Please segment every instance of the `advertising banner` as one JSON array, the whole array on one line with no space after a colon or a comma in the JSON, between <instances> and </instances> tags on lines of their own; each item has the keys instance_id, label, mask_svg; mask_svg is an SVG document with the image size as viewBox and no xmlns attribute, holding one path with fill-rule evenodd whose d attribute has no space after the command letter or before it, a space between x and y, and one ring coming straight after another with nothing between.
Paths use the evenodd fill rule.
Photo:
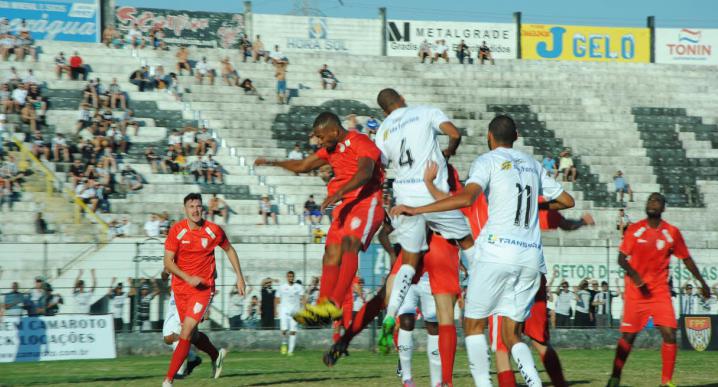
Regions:
<instances>
[{"instance_id":1,"label":"advertising banner","mask_svg":"<svg viewBox=\"0 0 718 387\"><path fill-rule=\"evenodd\" d=\"M317 53L322 52L329 52L359 55L381 55L381 25L380 20L319 17L253 14L253 33L260 36L266 50L273 50L275 45L279 46L280 51L284 53L299 52ZM251 37L253 41L255 37Z\"/></svg>"},{"instance_id":2,"label":"advertising banner","mask_svg":"<svg viewBox=\"0 0 718 387\"><path fill-rule=\"evenodd\" d=\"M116 8L116 24L119 31L126 32L134 23L138 23L138 28L146 34L154 27L158 25L162 27L166 43L170 45L188 45L200 47L223 48L238 48L239 42L245 26L243 14L233 13L223 13L157 9L122 6Z\"/></svg>"},{"instance_id":3,"label":"advertising banner","mask_svg":"<svg viewBox=\"0 0 718 387\"><path fill-rule=\"evenodd\" d=\"M718 29L697 29L693 28L673 29L661 28L656 30L656 50L655 57L656 63L685 64L708 65L718 65L718 51L713 54L713 47L718 48Z\"/></svg>"},{"instance_id":4,"label":"advertising banner","mask_svg":"<svg viewBox=\"0 0 718 387\"><path fill-rule=\"evenodd\" d=\"M714 315L691 315L687 316L682 316L679 321L681 332L681 350L694 350L699 352L708 351L718 351L718 337L712 333L718 325L718 316Z\"/></svg>"},{"instance_id":5,"label":"advertising banner","mask_svg":"<svg viewBox=\"0 0 718 387\"><path fill-rule=\"evenodd\" d=\"M559 60L648 63L650 59L650 33L648 28L601 27L585 26L526 24L521 27L522 59Z\"/></svg>"},{"instance_id":6,"label":"advertising banner","mask_svg":"<svg viewBox=\"0 0 718 387\"><path fill-rule=\"evenodd\" d=\"M0 320L0 363L81 359L101 359L116 358L115 340L112 315L64 315L60 316L14 317L6 317Z\"/></svg>"},{"instance_id":7,"label":"advertising banner","mask_svg":"<svg viewBox=\"0 0 718 387\"><path fill-rule=\"evenodd\" d=\"M449 55L453 58L457 46L462 39L469 47L473 58L478 54L478 48L484 40L492 51L494 58L499 59L513 59L517 58L516 47L517 32L515 24L509 23L492 23L454 22L407 20L392 20L387 22L387 29L388 37L387 56L416 56L422 42L426 41L434 45L437 40L445 40L450 51Z\"/></svg>"},{"instance_id":8,"label":"advertising banner","mask_svg":"<svg viewBox=\"0 0 718 387\"><path fill-rule=\"evenodd\" d=\"M51 40L95 43L100 41L100 12L98 0L36 0L8 1L0 1L0 16L9 19L11 30L16 31L20 29L22 20L26 20L26 26L35 40Z\"/></svg>"}]
</instances>

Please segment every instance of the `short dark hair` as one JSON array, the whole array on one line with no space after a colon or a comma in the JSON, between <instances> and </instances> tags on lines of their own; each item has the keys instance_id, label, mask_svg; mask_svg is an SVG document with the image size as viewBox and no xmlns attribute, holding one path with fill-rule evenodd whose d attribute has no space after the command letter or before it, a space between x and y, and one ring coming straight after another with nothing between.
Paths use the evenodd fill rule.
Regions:
<instances>
[{"instance_id":1,"label":"short dark hair","mask_svg":"<svg viewBox=\"0 0 718 387\"><path fill-rule=\"evenodd\" d=\"M333 124L342 128L341 121L337 115L328 111L326 111L319 114L316 118L313 124L313 128L323 128L331 124Z\"/></svg>"},{"instance_id":2,"label":"short dark hair","mask_svg":"<svg viewBox=\"0 0 718 387\"><path fill-rule=\"evenodd\" d=\"M497 143L507 145L512 144L518 139L518 135L515 123L513 119L506 115L498 115L489 123L489 132L493 135L494 139Z\"/></svg>"},{"instance_id":3,"label":"short dark hair","mask_svg":"<svg viewBox=\"0 0 718 387\"><path fill-rule=\"evenodd\" d=\"M288 271L287 274L287 275L291 274L294 275L296 274L292 271Z\"/></svg>"},{"instance_id":4,"label":"short dark hair","mask_svg":"<svg viewBox=\"0 0 718 387\"><path fill-rule=\"evenodd\" d=\"M395 89L389 88L385 88L378 93L377 100L378 105L385 111L388 111L389 107L401 101L401 96Z\"/></svg>"},{"instance_id":5,"label":"short dark hair","mask_svg":"<svg viewBox=\"0 0 718 387\"><path fill-rule=\"evenodd\" d=\"M666 204L666 200L665 197L662 193L658 192L654 192L649 195L648 200L655 196L658 200L662 202L663 206L667 205Z\"/></svg>"},{"instance_id":6,"label":"short dark hair","mask_svg":"<svg viewBox=\"0 0 718 387\"><path fill-rule=\"evenodd\" d=\"M604 281L601 282L601 286L608 286L608 282L604 280Z\"/></svg>"},{"instance_id":7,"label":"short dark hair","mask_svg":"<svg viewBox=\"0 0 718 387\"><path fill-rule=\"evenodd\" d=\"M200 193L191 193L186 196L185 197L183 202L185 206L189 201L196 200L200 200L198 201L202 202L202 197Z\"/></svg>"}]
</instances>

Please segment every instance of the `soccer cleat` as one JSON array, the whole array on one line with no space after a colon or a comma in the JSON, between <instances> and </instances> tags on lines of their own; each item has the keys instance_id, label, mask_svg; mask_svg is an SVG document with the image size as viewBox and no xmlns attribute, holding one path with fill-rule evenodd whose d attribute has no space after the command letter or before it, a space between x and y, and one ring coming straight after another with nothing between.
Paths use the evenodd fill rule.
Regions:
<instances>
[{"instance_id":1,"label":"soccer cleat","mask_svg":"<svg viewBox=\"0 0 718 387\"><path fill-rule=\"evenodd\" d=\"M394 316L387 316L384 320L382 326L381 334L378 342L378 346L381 353L388 354L391 350L393 342L393 333L396 322Z\"/></svg>"},{"instance_id":2,"label":"soccer cleat","mask_svg":"<svg viewBox=\"0 0 718 387\"><path fill-rule=\"evenodd\" d=\"M218 379L220 376L222 372L223 365L224 359L227 353L227 349L221 348L218 353L218 355L217 359L213 362L210 377L212 379Z\"/></svg>"},{"instance_id":3,"label":"soccer cleat","mask_svg":"<svg viewBox=\"0 0 718 387\"><path fill-rule=\"evenodd\" d=\"M173 385L172 381L164 380L162 384L162 387L172 387Z\"/></svg>"},{"instance_id":4,"label":"soccer cleat","mask_svg":"<svg viewBox=\"0 0 718 387\"><path fill-rule=\"evenodd\" d=\"M342 309L338 307L328 300L326 300L314 305L307 305L306 309L314 314L315 322L325 321L329 320L331 321L336 320L342 317Z\"/></svg>"},{"instance_id":5,"label":"soccer cleat","mask_svg":"<svg viewBox=\"0 0 718 387\"><path fill-rule=\"evenodd\" d=\"M677 387L677 385L672 381L668 381L668 382L661 384L660 387Z\"/></svg>"},{"instance_id":6,"label":"soccer cleat","mask_svg":"<svg viewBox=\"0 0 718 387\"><path fill-rule=\"evenodd\" d=\"M192 373L193 369L201 365L202 361L201 357L197 356L193 361L189 361L187 365L187 367L184 377L188 376Z\"/></svg>"},{"instance_id":7,"label":"soccer cleat","mask_svg":"<svg viewBox=\"0 0 718 387\"><path fill-rule=\"evenodd\" d=\"M308 309L309 305L306 305L305 308L293 315L293 319L300 325L308 326L316 321L316 317L313 312Z\"/></svg>"},{"instance_id":8,"label":"soccer cleat","mask_svg":"<svg viewBox=\"0 0 718 387\"><path fill-rule=\"evenodd\" d=\"M606 386L607 387L619 387L620 385L620 378L616 377L611 377L608 382Z\"/></svg>"},{"instance_id":9,"label":"soccer cleat","mask_svg":"<svg viewBox=\"0 0 718 387\"><path fill-rule=\"evenodd\" d=\"M288 351L287 356L291 357L295 355L294 354L293 352L289 352Z\"/></svg>"},{"instance_id":10,"label":"soccer cleat","mask_svg":"<svg viewBox=\"0 0 718 387\"><path fill-rule=\"evenodd\" d=\"M283 343L280 348L280 354L285 355L287 354L288 350L287 344L285 344Z\"/></svg>"},{"instance_id":11,"label":"soccer cleat","mask_svg":"<svg viewBox=\"0 0 718 387\"><path fill-rule=\"evenodd\" d=\"M403 387L416 387L416 385L412 378L407 380L403 381Z\"/></svg>"},{"instance_id":12,"label":"soccer cleat","mask_svg":"<svg viewBox=\"0 0 718 387\"><path fill-rule=\"evenodd\" d=\"M396 372L396 376L400 378L402 377L402 371L401 362L399 359L397 362Z\"/></svg>"},{"instance_id":13,"label":"soccer cleat","mask_svg":"<svg viewBox=\"0 0 718 387\"><path fill-rule=\"evenodd\" d=\"M347 349L347 345L341 340L331 346L329 350L324 354L322 359L324 363L327 367L331 367L335 365L341 356L349 356Z\"/></svg>"}]
</instances>

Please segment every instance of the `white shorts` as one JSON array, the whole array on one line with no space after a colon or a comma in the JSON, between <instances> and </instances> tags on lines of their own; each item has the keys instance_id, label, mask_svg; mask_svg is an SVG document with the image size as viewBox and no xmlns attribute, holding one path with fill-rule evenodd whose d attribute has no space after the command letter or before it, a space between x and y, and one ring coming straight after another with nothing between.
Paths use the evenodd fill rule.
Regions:
<instances>
[{"instance_id":1,"label":"white shorts","mask_svg":"<svg viewBox=\"0 0 718 387\"><path fill-rule=\"evenodd\" d=\"M296 332L298 325L296 321L293 317L293 313L291 313L280 311L279 315L280 321L280 330L285 331Z\"/></svg>"},{"instance_id":2,"label":"white shorts","mask_svg":"<svg viewBox=\"0 0 718 387\"><path fill-rule=\"evenodd\" d=\"M471 233L470 227L463 213L458 210L453 210L444 212L430 213L412 216L400 216L392 220L392 224L395 226L396 242L400 244L404 250L415 253L428 250L428 246L426 242L426 226L438 233L445 239L460 239L465 237Z\"/></svg>"},{"instance_id":3,"label":"white shorts","mask_svg":"<svg viewBox=\"0 0 718 387\"><path fill-rule=\"evenodd\" d=\"M420 308L424 321L433 323L437 322L436 307L435 301L431 291L429 280L423 278L416 284L411 286L408 291L403 302L398 310L397 315L411 314L415 316L417 307L421 307Z\"/></svg>"},{"instance_id":4,"label":"white shorts","mask_svg":"<svg viewBox=\"0 0 718 387\"><path fill-rule=\"evenodd\" d=\"M465 317L476 319L486 318L492 315L504 316L516 322L523 322L528 317L536 295L541 283L541 273L537 270L523 266L497 263L493 262L477 262L470 270L466 296Z\"/></svg>"},{"instance_id":5,"label":"white shorts","mask_svg":"<svg viewBox=\"0 0 718 387\"><path fill-rule=\"evenodd\" d=\"M169 336L173 334L179 335L181 331L181 324L177 310L174 302L170 302L168 306L163 325L163 336Z\"/></svg>"}]
</instances>

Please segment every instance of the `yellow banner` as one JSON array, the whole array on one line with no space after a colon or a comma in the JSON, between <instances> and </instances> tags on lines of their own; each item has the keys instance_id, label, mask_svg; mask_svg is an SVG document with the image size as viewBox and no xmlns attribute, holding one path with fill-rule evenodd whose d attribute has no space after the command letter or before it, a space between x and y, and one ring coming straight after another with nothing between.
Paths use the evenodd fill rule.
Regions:
<instances>
[{"instance_id":1,"label":"yellow banner","mask_svg":"<svg viewBox=\"0 0 718 387\"><path fill-rule=\"evenodd\" d=\"M521 27L521 50L523 59L562 60L616 62L625 62L648 63L650 59L650 33L648 28L601 27L560 25L528 24Z\"/></svg>"}]
</instances>

